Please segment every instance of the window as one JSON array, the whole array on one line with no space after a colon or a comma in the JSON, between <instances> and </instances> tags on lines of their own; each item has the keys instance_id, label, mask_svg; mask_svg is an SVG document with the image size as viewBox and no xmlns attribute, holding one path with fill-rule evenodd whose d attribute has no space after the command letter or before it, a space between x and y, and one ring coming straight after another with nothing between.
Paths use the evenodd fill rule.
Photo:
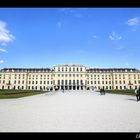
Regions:
<instances>
[{"instance_id":1,"label":"window","mask_svg":"<svg viewBox=\"0 0 140 140\"><path fill-rule=\"evenodd\" d=\"M63 85L64 84L64 80L61 80L61 84Z\"/></svg>"},{"instance_id":2,"label":"window","mask_svg":"<svg viewBox=\"0 0 140 140\"><path fill-rule=\"evenodd\" d=\"M102 79L104 79L104 75L102 75Z\"/></svg>"},{"instance_id":3,"label":"window","mask_svg":"<svg viewBox=\"0 0 140 140\"><path fill-rule=\"evenodd\" d=\"M77 80L77 84L79 85L79 80Z\"/></svg>"},{"instance_id":4,"label":"window","mask_svg":"<svg viewBox=\"0 0 140 140\"><path fill-rule=\"evenodd\" d=\"M121 81L118 82L121 84Z\"/></svg>"},{"instance_id":5,"label":"window","mask_svg":"<svg viewBox=\"0 0 140 140\"><path fill-rule=\"evenodd\" d=\"M75 71L75 68L73 68L73 71Z\"/></svg>"},{"instance_id":6,"label":"window","mask_svg":"<svg viewBox=\"0 0 140 140\"><path fill-rule=\"evenodd\" d=\"M96 84L96 81L94 81L94 84Z\"/></svg>"},{"instance_id":7,"label":"window","mask_svg":"<svg viewBox=\"0 0 140 140\"><path fill-rule=\"evenodd\" d=\"M67 80L65 80L65 85L67 85Z\"/></svg>"},{"instance_id":8,"label":"window","mask_svg":"<svg viewBox=\"0 0 140 140\"><path fill-rule=\"evenodd\" d=\"M102 84L104 84L104 81L102 81Z\"/></svg>"},{"instance_id":9,"label":"window","mask_svg":"<svg viewBox=\"0 0 140 140\"><path fill-rule=\"evenodd\" d=\"M118 89L118 86L116 86L116 89Z\"/></svg>"},{"instance_id":10,"label":"window","mask_svg":"<svg viewBox=\"0 0 140 140\"><path fill-rule=\"evenodd\" d=\"M78 71L79 71L78 67L77 70Z\"/></svg>"},{"instance_id":11,"label":"window","mask_svg":"<svg viewBox=\"0 0 140 140\"><path fill-rule=\"evenodd\" d=\"M109 84L107 82L106 80L106 84Z\"/></svg>"},{"instance_id":12,"label":"window","mask_svg":"<svg viewBox=\"0 0 140 140\"><path fill-rule=\"evenodd\" d=\"M82 71L82 68L80 68L80 71Z\"/></svg>"}]
</instances>

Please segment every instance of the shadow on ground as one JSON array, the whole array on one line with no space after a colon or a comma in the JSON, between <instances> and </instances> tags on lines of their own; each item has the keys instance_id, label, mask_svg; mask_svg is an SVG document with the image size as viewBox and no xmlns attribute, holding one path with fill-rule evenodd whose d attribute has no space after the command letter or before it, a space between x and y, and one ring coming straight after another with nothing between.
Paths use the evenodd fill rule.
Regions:
<instances>
[{"instance_id":1,"label":"shadow on ground","mask_svg":"<svg viewBox=\"0 0 140 140\"><path fill-rule=\"evenodd\" d=\"M127 99L125 100L135 101L136 102L138 100L134 99L133 99L129 98L131 99Z\"/></svg>"}]
</instances>

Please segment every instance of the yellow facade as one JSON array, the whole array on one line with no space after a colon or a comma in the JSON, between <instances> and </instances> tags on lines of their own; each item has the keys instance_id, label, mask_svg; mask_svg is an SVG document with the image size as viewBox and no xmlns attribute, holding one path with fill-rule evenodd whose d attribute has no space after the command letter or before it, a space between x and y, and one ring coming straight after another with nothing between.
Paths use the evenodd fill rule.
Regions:
<instances>
[{"instance_id":1,"label":"yellow facade","mask_svg":"<svg viewBox=\"0 0 140 140\"><path fill-rule=\"evenodd\" d=\"M53 69L45 68L9 68L1 69L0 72L0 89L17 89L26 90L24 89L33 90L48 90L52 89L55 90L57 89L62 90L60 89L69 90L83 90L87 89L92 90L98 90L103 87L108 90L115 89L119 89L117 90L124 89L134 89L139 87L140 85L140 71L136 69L126 68L111 68L107 69L95 68L89 69L87 68L83 65L57 65L52 68Z\"/></svg>"}]
</instances>

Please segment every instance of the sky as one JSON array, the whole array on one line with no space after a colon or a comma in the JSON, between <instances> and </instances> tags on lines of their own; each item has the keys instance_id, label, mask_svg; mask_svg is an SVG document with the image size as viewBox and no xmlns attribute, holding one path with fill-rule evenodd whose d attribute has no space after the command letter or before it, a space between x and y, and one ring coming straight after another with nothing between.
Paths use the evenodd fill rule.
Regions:
<instances>
[{"instance_id":1,"label":"sky","mask_svg":"<svg viewBox=\"0 0 140 140\"><path fill-rule=\"evenodd\" d=\"M140 69L140 8L0 8L0 68L7 68L11 67L18 68L51 68L55 65L60 64L82 64L88 67L99 68L135 68Z\"/></svg>"}]
</instances>

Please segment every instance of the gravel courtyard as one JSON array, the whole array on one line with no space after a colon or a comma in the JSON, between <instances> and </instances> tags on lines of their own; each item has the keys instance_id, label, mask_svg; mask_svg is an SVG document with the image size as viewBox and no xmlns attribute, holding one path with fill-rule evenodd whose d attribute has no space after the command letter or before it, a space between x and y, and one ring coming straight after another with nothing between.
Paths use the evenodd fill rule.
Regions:
<instances>
[{"instance_id":1,"label":"gravel courtyard","mask_svg":"<svg viewBox=\"0 0 140 140\"><path fill-rule=\"evenodd\" d=\"M101 95L97 92L91 91L67 91L64 94L60 91L38 95L31 96L15 99L0 99L0 132L140 132L140 102L137 102L135 96L121 95L115 95L111 94Z\"/></svg>"}]
</instances>

